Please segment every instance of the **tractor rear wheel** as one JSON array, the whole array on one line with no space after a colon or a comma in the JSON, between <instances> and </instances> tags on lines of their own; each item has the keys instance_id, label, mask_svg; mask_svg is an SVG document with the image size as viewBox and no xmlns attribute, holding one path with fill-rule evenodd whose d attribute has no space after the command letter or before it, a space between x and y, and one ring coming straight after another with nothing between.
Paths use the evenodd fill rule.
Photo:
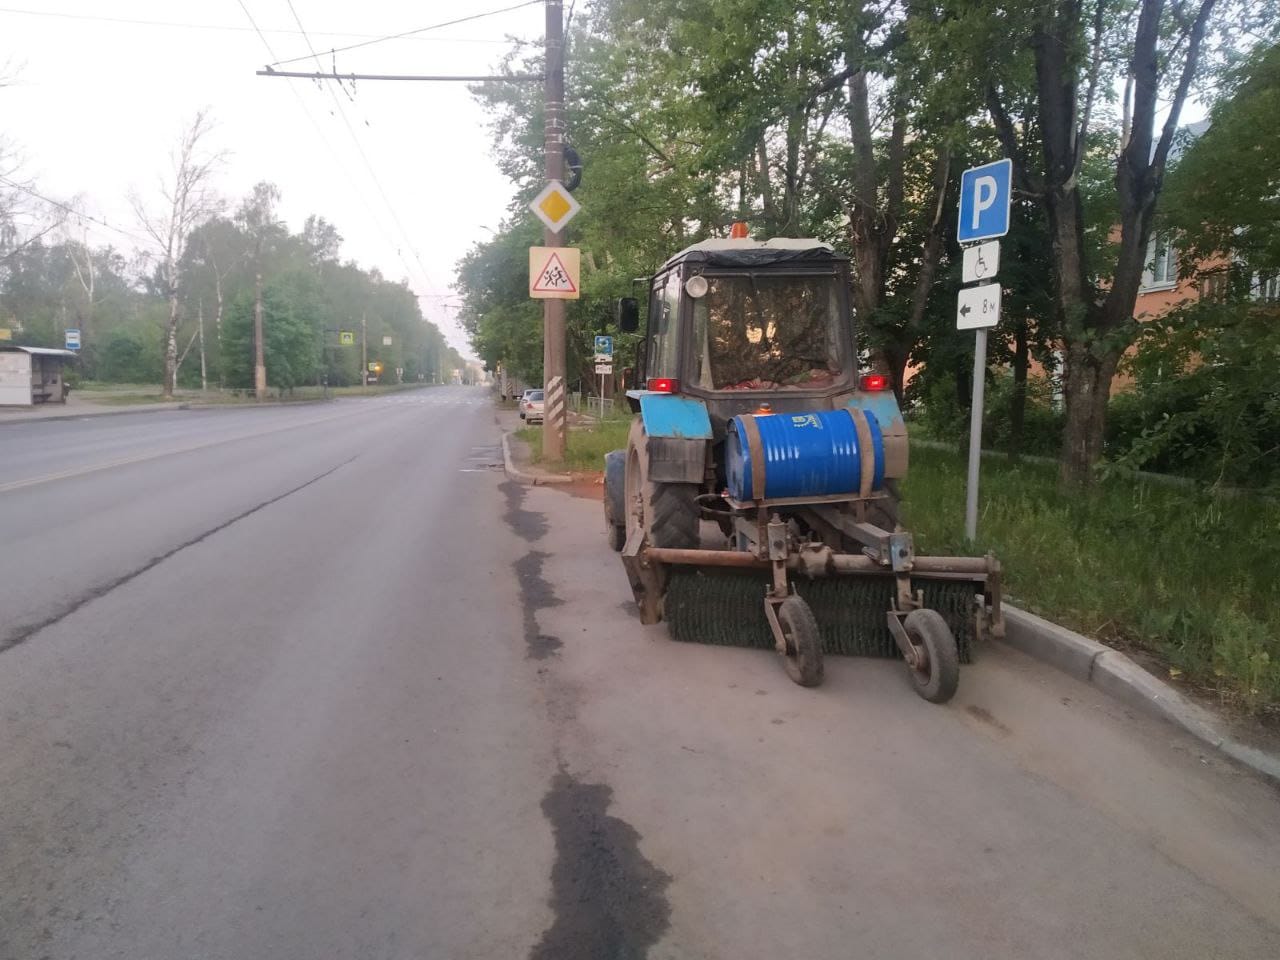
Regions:
<instances>
[{"instance_id":1,"label":"tractor rear wheel","mask_svg":"<svg viewBox=\"0 0 1280 960\"><path fill-rule=\"evenodd\" d=\"M642 527L649 546L671 548L697 548L700 544L699 528L700 512L696 499L699 489L696 484L655 482L648 478L649 466L646 437L642 421L637 418L632 427L628 442L625 479L626 532L628 537L636 527Z\"/></svg>"},{"instance_id":2,"label":"tractor rear wheel","mask_svg":"<svg viewBox=\"0 0 1280 960\"><path fill-rule=\"evenodd\" d=\"M899 482L893 478L884 482L883 490L885 497L868 501L867 510L867 521L890 532L896 531L900 518L900 493ZM860 553L860 543L856 549Z\"/></svg>"}]
</instances>

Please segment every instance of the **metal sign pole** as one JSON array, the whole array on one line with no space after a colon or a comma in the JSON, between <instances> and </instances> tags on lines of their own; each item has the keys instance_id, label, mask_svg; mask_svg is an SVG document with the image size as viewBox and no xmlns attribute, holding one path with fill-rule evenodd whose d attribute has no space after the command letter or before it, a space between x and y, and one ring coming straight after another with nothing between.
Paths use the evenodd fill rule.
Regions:
<instances>
[{"instance_id":1,"label":"metal sign pole","mask_svg":"<svg viewBox=\"0 0 1280 960\"><path fill-rule=\"evenodd\" d=\"M1007 158L965 170L961 176L957 238L962 248L962 284L980 284L962 287L957 298L957 330L975 329L975 339L965 520L965 538L971 542L976 540L988 329L999 324L1002 296L1000 283L993 281L999 269L1000 249L998 239L1009 232L1012 191L1012 161Z\"/></svg>"},{"instance_id":2,"label":"metal sign pole","mask_svg":"<svg viewBox=\"0 0 1280 960\"><path fill-rule=\"evenodd\" d=\"M978 495L986 364L987 341L988 335L987 328L983 327L976 330L972 396L965 522L965 538L970 541L976 540L978 507Z\"/></svg>"}]
</instances>

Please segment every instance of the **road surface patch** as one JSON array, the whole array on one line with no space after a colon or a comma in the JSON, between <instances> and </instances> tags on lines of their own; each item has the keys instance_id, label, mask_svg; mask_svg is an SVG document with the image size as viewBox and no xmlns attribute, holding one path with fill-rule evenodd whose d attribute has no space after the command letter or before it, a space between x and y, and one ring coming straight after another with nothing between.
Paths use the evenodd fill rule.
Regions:
<instances>
[{"instance_id":1,"label":"road surface patch","mask_svg":"<svg viewBox=\"0 0 1280 960\"><path fill-rule=\"evenodd\" d=\"M607 813L614 792L608 785L581 783L561 768L540 805L553 830L556 850L550 905L556 917L530 954L530 960L640 960L662 936L670 924L671 907L664 893L673 879L646 859L639 849L640 835L630 824Z\"/></svg>"}]
</instances>

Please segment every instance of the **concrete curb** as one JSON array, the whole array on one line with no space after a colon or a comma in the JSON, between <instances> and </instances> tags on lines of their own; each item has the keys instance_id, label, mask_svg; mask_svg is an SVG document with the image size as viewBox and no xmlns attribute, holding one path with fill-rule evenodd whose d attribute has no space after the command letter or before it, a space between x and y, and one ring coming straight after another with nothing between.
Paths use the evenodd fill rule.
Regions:
<instances>
[{"instance_id":1,"label":"concrete curb","mask_svg":"<svg viewBox=\"0 0 1280 960\"><path fill-rule=\"evenodd\" d=\"M290 401L277 401L234 403L217 403L185 402L179 405L178 409L183 410L243 409L255 409L285 407L300 407L335 402L342 398L332 397Z\"/></svg>"},{"instance_id":2,"label":"concrete curb","mask_svg":"<svg viewBox=\"0 0 1280 960\"><path fill-rule=\"evenodd\" d=\"M1122 703L1173 723L1197 738L1255 771L1280 782L1280 757L1240 742L1231 736L1220 719L1144 669L1123 653L1006 603L1002 605L1006 626L1005 643L1074 677L1093 686Z\"/></svg>"},{"instance_id":3,"label":"concrete curb","mask_svg":"<svg viewBox=\"0 0 1280 960\"><path fill-rule=\"evenodd\" d=\"M84 411L46 416L17 415L12 417L0 414L0 426L11 424L65 421L150 413L196 410L231 409L258 409L272 407L283 407L306 406L332 402L342 398L318 399L228 404L177 401L169 403L128 407L119 410L93 411Z\"/></svg>"},{"instance_id":4,"label":"concrete curb","mask_svg":"<svg viewBox=\"0 0 1280 960\"><path fill-rule=\"evenodd\" d=\"M573 482L572 476L565 474L535 474L520 470L516 465L510 451L509 433L504 433L502 437L502 448L504 460L504 468L507 475L518 483L531 486L556 484Z\"/></svg>"},{"instance_id":5,"label":"concrete curb","mask_svg":"<svg viewBox=\"0 0 1280 960\"><path fill-rule=\"evenodd\" d=\"M177 402L170 404L161 404L104 411L85 411L47 416L25 416L21 415L11 418L0 414L0 426L11 424L22 424L76 420L173 411L184 409L183 405Z\"/></svg>"}]
</instances>

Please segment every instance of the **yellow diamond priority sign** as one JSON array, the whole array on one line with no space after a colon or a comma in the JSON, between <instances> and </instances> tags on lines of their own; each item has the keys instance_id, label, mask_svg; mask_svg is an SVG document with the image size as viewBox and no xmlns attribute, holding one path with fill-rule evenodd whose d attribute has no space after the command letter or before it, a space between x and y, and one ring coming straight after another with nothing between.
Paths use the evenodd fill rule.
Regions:
<instances>
[{"instance_id":1,"label":"yellow diamond priority sign","mask_svg":"<svg viewBox=\"0 0 1280 960\"><path fill-rule=\"evenodd\" d=\"M529 296L535 299L579 299L580 253L579 248L530 247L529 252L530 278L529 283Z\"/></svg>"},{"instance_id":2,"label":"yellow diamond priority sign","mask_svg":"<svg viewBox=\"0 0 1280 960\"><path fill-rule=\"evenodd\" d=\"M541 220L548 230L559 232L569 223L581 208L579 204L560 182L552 181L534 198L530 205L531 211Z\"/></svg>"}]
</instances>

